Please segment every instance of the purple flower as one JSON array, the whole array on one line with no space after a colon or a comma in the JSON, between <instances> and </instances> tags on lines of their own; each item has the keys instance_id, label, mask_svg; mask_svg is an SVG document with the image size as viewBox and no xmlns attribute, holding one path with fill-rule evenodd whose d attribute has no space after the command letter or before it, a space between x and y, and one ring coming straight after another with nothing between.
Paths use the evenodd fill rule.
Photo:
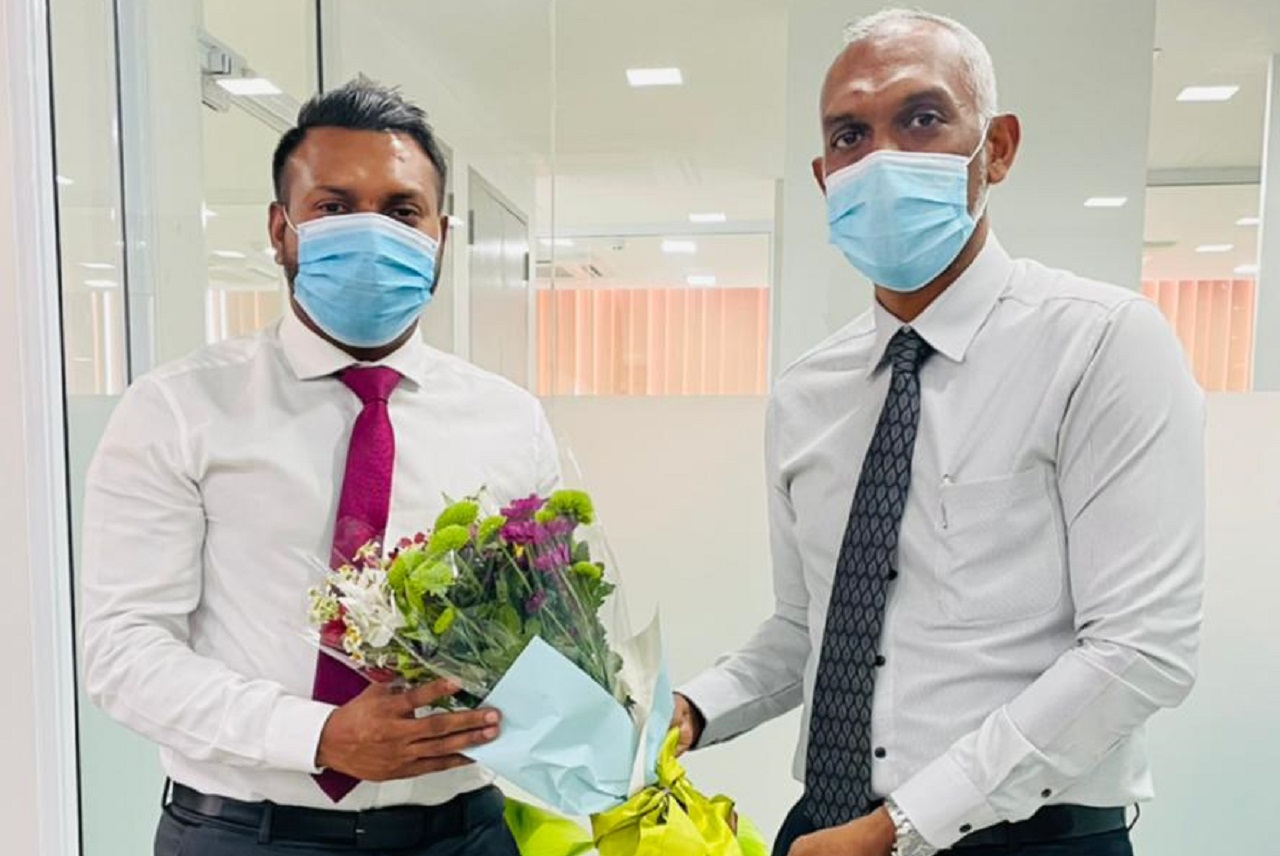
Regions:
<instances>
[{"instance_id":1,"label":"purple flower","mask_svg":"<svg viewBox=\"0 0 1280 856\"><path fill-rule=\"evenodd\" d=\"M545 500L535 494L525 498L514 501L507 507L501 510L501 515L505 517L511 522L526 522L532 520L534 516L545 505Z\"/></svg>"},{"instance_id":2,"label":"purple flower","mask_svg":"<svg viewBox=\"0 0 1280 856\"><path fill-rule=\"evenodd\" d=\"M558 545L549 549L539 551L533 560L533 567L537 570L544 572L549 572L568 565L570 560L570 555L568 547L564 545Z\"/></svg>"},{"instance_id":3,"label":"purple flower","mask_svg":"<svg viewBox=\"0 0 1280 856\"><path fill-rule=\"evenodd\" d=\"M553 537L562 537L571 533L574 529L576 525L573 520L561 517L557 517L544 524L545 529Z\"/></svg>"},{"instance_id":4,"label":"purple flower","mask_svg":"<svg viewBox=\"0 0 1280 856\"><path fill-rule=\"evenodd\" d=\"M509 522L503 528L501 532L502 538L511 544L528 546L536 542L539 526L531 520L523 521Z\"/></svg>"},{"instance_id":5,"label":"purple flower","mask_svg":"<svg viewBox=\"0 0 1280 856\"><path fill-rule=\"evenodd\" d=\"M529 598L525 605L526 614L534 614L541 610L547 598L546 591L538 591Z\"/></svg>"}]
</instances>

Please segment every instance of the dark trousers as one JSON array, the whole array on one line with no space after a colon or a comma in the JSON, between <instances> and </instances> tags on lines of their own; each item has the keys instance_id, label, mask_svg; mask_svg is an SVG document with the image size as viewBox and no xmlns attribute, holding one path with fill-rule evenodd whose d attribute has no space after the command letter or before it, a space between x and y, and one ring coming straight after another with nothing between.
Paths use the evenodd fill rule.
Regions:
<instances>
[{"instance_id":1,"label":"dark trousers","mask_svg":"<svg viewBox=\"0 0 1280 856\"><path fill-rule=\"evenodd\" d=\"M519 856L518 849L503 818L498 817L492 823L474 828L458 838L423 843L407 849L389 850L358 850L353 846L308 845L289 842L259 843L257 832L200 818L171 805L165 808L156 834L154 856L333 856L346 853L361 853L370 856Z\"/></svg>"},{"instance_id":2,"label":"dark trousers","mask_svg":"<svg viewBox=\"0 0 1280 856\"><path fill-rule=\"evenodd\" d=\"M943 852L940 856L947 854L954 856L1133 856L1128 830L1119 830L1104 834L1032 845L1005 845L993 847L960 848ZM791 810L784 822L773 851L773 856L787 856L793 843L799 838L817 831L805 813L801 802Z\"/></svg>"}]
</instances>

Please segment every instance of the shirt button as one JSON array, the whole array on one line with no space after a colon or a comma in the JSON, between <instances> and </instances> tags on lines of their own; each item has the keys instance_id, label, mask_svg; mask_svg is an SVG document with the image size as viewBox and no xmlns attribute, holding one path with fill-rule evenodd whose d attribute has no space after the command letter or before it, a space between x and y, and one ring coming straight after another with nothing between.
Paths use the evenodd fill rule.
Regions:
<instances>
[{"instance_id":1,"label":"shirt button","mask_svg":"<svg viewBox=\"0 0 1280 856\"><path fill-rule=\"evenodd\" d=\"M899 575L897 571L891 569L887 574L887 579L891 581L897 579Z\"/></svg>"},{"instance_id":2,"label":"shirt button","mask_svg":"<svg viewBox=\"0 0 1280 856\"><path fill-rule=\"evenodd\" d=\"M874 756L878 759L884 759L887 755L887 751L882 747L877 747L874 751Z\"/></svg>"},{"instance_id":3,"label":"shirt button","mask_svg":"<svg viewBox=\"0 0 1280 856\"><path fill-rule=\"evenodd\" d=\"M972 830L972 826L969 824L965 824L960 827L959 831L962 835L970 833Z\"/></svg>"},{"instance_id":4,"label":"shirt button","mask_svg":"<svg viewBox=\"0 0 1280 856\"><path fill-rule=\"evenodd\" d=\"M1049 789L1044 789L1041 793L1041 798L1047 799L1052 796L1052 791Z\"/></svg>"},{"instance_id":5,"label":"shirt button","mask_svg":"<svg viewBox=\"0 0 1280 856\"><path fill-rule=\"evenodd\" d=\"M887 663L886 658L882 655L877 655L875 658L874 663L876 667L882 667Z\"/></svg>"}]
</instances>

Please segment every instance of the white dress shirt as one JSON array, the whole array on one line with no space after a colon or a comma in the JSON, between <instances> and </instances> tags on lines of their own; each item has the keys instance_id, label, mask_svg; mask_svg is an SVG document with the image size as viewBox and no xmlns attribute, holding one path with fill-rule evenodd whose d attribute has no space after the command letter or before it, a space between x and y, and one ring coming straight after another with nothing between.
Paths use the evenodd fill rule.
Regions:
<instances>
[{"instance_id":1,"label":"white dress shirt","mask_svg":"<svg viewBox=\"0 0 1280 856\"><path fill-rule=\"evenodd\" d=\"M1180 703L1194 682L1202 592L1204 511L1203 402L1172 329L1152 304L1131 292L1009 257L992 236L972 266L911 325L936 351L921 370L922 409L898 554L899 577L889 590L873 706L872 741L887 754L873 762L873 790L893 798L932 846L946 848L970 831L1025 818L1050 802L1118 808L1153 796L1141 728L1153 711ZM708 717L704 743L725 740L812 699L836 562L857 479L888 388L891 370L881 363L891 336L904 325L878 305L798 361L777 383L767 419L767 468L776 611L745 646L682 689ZM807 709L794 774L803 782L808 725Z\"/></svg>"},{"instance_id":2,"label":"white dress shirt","mask_svg":"<svg viewBox=\"0 0 1280 856\"><path fill-rule=\"evenodd\" d=\"M355 361L308 330L290 313L279 325L250 338L212 346L139 379L119 403L90 470L86 490L82 626L86 688L90 698L114 718L160 745L164 767L174 780L200 791L245 800L334 808L312 779L320 734L333 707L310 699L318 651L307 639L307 589L322 579L330 549L351 429L363 405L335 375ZM559 459L542 408L530 393L456 358L430 349L417 336L382 362L405 376L388 401L397 445L387 540L427 529L446 502L485 487L497 499L548 491L558 479ZM491 782L491 774L473 765L412 780L361 784L337 806L348 810L404 804L438 804Z\"/></svg>"}]
</instances>

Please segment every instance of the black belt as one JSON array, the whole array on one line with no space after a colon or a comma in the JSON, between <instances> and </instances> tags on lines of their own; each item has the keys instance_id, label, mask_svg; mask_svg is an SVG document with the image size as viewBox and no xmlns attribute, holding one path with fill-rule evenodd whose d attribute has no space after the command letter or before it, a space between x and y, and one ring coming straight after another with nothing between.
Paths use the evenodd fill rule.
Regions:
<instances>
[{"instance_id":1,"label":"black belt","mask_svg":"<svg viewBox=\"0 0 1280 856\"><path fill-rule=\"evenodd\" d=\"M1099 808L1071 805L1054 805L1045 807L1026 820L1014 823L1004 823L972 833L952 846L957 850L977 847L1033 845L1075 839L1118 831L1128 827L1124 808Z\"/></svg>"},{"instance_id":2,"label":"black belt","mask_svg":"<svg viewBox=\"0 0 1280 856\"><path fill-rule=\"evenodd\" d=\"M266 802L247 802L201 793L174 782L170 809L179 821L201 825L210 824L241 830L256 837L260 843L282 843L344 845L360 850L400 849L453 839L500 821L504 811L504 799L498 788L490 787L462 795L441 806L402 806L361 811L343 811L284 806Z\"/></svg>"}]
</instances>

